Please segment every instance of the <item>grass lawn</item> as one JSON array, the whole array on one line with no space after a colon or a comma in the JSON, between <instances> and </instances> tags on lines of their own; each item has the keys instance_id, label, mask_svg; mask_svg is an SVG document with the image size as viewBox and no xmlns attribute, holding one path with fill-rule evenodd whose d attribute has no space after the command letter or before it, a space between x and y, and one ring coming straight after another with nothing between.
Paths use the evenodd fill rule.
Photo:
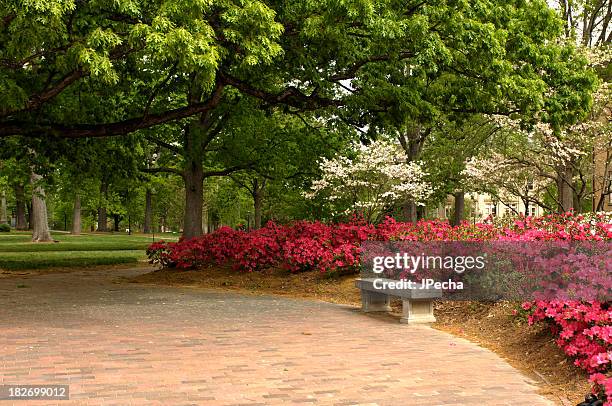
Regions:
<instances>
[{"instance_id":1,"label":"grass lawn","mask_svg":"<svg viewBox=\"0 0 612 406\"><path fill-rule=\"evenodd\" d=\"M76 236L63 232L52 232L53 238L59 242L51 243L30 243L31 234L24 232L12 232L10 233L0 233L0 269L11 270L17 270L38 269L54 267L79 267L97 265L106 265L128 263L135 263L146 258L145 252L148 245L153 242L152 235L137 234L129 235L122 233L88 233ZM155 240L176 240L179 236L170 234L155 235Z\"/></svg>"}]
</instances>

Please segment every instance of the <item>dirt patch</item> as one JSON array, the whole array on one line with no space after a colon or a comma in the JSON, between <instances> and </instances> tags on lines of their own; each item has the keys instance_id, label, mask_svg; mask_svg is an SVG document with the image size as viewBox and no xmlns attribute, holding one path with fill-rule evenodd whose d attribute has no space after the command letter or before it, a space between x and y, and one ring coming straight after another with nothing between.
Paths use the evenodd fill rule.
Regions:
<instances>
[{"instance_id":1,"label":"dirt patch","mask_svg":"<svg viewBox=\"0 0 612 406\"><path fill-rule=\"evenodd\" d=\"M260 272L236 272L226 268L210 268L203 270L186 270L165 269L141 275L128 279L132 282L158 284L177 286L188 286L246 292L257 294L269 294L292 297L315 299L333 303L346 304L360 304L360 296L358 290L354 286L355 275L327 275L314 272L295 274L279 269L271 269Z\"/></svg>"},{"instance_id":2,"label":"dirt patch","mask_svg":"<svg viewBox=\"0 0 612 406\"><path fill-rule=\"evenodd\" d=\"M574 405L582 401L589 390L586 373L577 368L566 358L544 326L528 326L526 320L517 319L513 314L518 305L505 302L493 304L466 302L441 302L436 304L436 316L438 321L433 327L467 339L495 352L510 364L538 382L542 394L562 405ZM126 279L133 283L139 283L227 290L255 294L266 294L320 300L333 303L360 305L360 295L354 284L355 275L330 275L315 273L292 274L284 270L272 269L261 272L243 273L226 268L210 268L199 270L186 270L164 269ZM392 301L392 308L398 313L401 308L401 301Z\"/></svg>"}]
</instances>

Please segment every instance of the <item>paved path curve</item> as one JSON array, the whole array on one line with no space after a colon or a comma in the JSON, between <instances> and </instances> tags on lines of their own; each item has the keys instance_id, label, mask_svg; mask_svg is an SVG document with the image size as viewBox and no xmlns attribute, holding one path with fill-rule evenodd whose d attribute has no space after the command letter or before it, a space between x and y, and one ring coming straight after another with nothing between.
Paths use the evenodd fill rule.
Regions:
<instances>
[{"instance_id":1,"label":"paved path curve","mask_svg":"<svg viewBox=\"0 0 612 406\"><path fill-rule=\"evenodd\" d=\"M387 318L366 316L350 307L308 301L213 292L184 288L154 287L117 282L118 271L104 272L79 271L67 274L53 274L0 279L0 384L70 384L71 400L56 402L60 406L79 405L394 405L548 405L552 403L536 394L536 388L523 376L494 354L469 342L432 329L402 326ZM19 401L15 405L53 403ZM143 270L127 270L120 274L134 274ZM12 403L0 400L0 405Z\"/></svg>"}]
</instances>

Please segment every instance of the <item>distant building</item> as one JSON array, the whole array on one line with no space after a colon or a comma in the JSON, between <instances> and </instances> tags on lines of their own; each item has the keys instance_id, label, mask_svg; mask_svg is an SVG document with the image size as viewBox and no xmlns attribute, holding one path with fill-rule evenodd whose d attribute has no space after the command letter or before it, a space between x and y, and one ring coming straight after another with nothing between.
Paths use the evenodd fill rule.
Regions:
<instances>
[{"instance_id":1,"label":"distant building","mask_svg":"<svg viewBox=\"0 0 612 406\"><path fill-rule=\"evenodd\" d=\"M593 208L597 211L612 211L612 150L608 148L609 149L600 149L595 151L594 155L593 187Z\"/></svg>"},{"instance_id":2,"label":"distant building","mask_svg":"<svg viewBox=\"0 0 612 406\"><path fill-rule=\"evenodd\" d=\"M483 220L490 216L496 217L515 216L522 214L535 217L541 216L545 213L545 209L535 203L531 203L527 209L528 213L523 202L519 197L511 196L505 196L503 202L486 193L466 193L465 200L465 220L478 222ZM449 219L453 216L454 206L454 196L449 196L444 206L438 207L432 215L438 218Z\"/></svg>"}]
</instances>

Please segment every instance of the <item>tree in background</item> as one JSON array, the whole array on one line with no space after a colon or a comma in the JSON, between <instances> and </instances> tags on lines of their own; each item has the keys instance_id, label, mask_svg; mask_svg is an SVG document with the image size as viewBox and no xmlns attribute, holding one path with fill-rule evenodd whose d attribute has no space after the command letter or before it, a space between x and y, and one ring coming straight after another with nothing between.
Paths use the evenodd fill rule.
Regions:
<instances>
[{"instance_id":1,"label":"tree in background","mask_svg":"<svg viewBox=\"0 0 612 406\"><path fill-rule=\"evenodd\" d=\"M231 135L225 145L236 165L240 162L253 162L250 168L231 174L230 178L240 187L244 189L252 199L253 227L260 228L262 224L264 199L271 188L283 187L287 190L302 187L318 173L317 160L333 156L335 151L347 148L347 141L355 138L357 132L344 125L334 128L326 128L323 121L307 113L284 113L282 109L254 110L244 110L235 128L229 124Z\"/></svg>"},{"instance_id":2,"label":"tree in background","mask_svg":"<svg viewBox=\"0 0 612 406\"><path fill-rule=\"evenodd\" d=\"M421 158L424 166L428 172L427 181L436 186L433 194L428 203L432 205L441 205L445 206L449 195L453 195L454 205L451 224L459 225L464 218L465 210L465 194L469 189L465 185L463 172L466 165L466 161L487 149L491 139L499 129L490 118L484 115L471 115L460 120L439 120L436 126L432 128L431 134L424 142Z\"/></svg>"},{"instance_id":3,"label":"tree in background","mask_svg":"<svg viewBox=\"0 0 612 406\"><path fill-rule=\"evenodd\" d=\"M308 198L312 198L322 193L337 210L342 210L341 214L347 215L351 212L357 212L363 215L367 221L378 221L388 207L408 198L422 205L432 193L432 186L425 179L426 173L418 162L405 163L400 146L394 142L379 140L367 145L358 145L352 157L346 156L338 156L332 159L322 159L320 163L322 178L314 181L310 191L304 195Z\"/></svg>"},{"instance_id":4,"label":"tree in background","mask_svg":"<svg viewBox=\"0 0 612 406\"><path fill-rule=\"evenodd\" d=\"M520 164L513 160L493 151L487 154L487 158L481 157L469 159L463 174L465 178L464 183L469 190L487 193L497 201L511 208L510 202L514 201L517 197L521 199L525 208L524 214L529 215L531 205L536 204L550 211L554 211L554 207L549 206L544 198L550 187L554 183L551 179L541 176L535 167Z\"/></svg>"},{"instance_id":5,"label":"tree in background","mask_svg":"<svg viewBox=\"0 0 612 406\"><path fill-rule=\"evenodd\" d=\"M560 0L557 6L564 24L565 36L579 42L586 47L599 46L612 43L612 0L584 0L580 1L572 0Z\"/></svg>"},{"instance_id":6,"label":"tree in background","mask_svg":"<svg viewBox=\"0 0 612 406\"><path fill-rule=\"evenodd\" d=\"M487 142L479 157L468 162L467 169L464 173L470 180L473 188L489 193L503 201L507 200L501 195L513 195L522 199L527 208L531 202L551 211L565 212L571 210L578 212L590 209L597 210L597 204L591 207L594 195L607 196L606 191L595 190L594 179L594 154L603 151L608 154L604 160L605 165L609 165L610 159L609 151L612 146L612 133L610 123L610 90L608 82L601 82L594 96L594 103L589 116L577 123L556 128L546 123L539 123L531 127L525 127L517 120L500 116L493 117L499 130L495 136Z\"/></svg>"},{"instance_id":7,"label":"tree in background","mask_svg":"<svg viewBox=\"0 0 612 406\"><path fill-rule=\"evenodd\" d=\"M10 224L8 220L7 205L7 193L6 191L8 187L8 183L5 177L0 176L0 224Z\"/></svg>"}]
</instances>

